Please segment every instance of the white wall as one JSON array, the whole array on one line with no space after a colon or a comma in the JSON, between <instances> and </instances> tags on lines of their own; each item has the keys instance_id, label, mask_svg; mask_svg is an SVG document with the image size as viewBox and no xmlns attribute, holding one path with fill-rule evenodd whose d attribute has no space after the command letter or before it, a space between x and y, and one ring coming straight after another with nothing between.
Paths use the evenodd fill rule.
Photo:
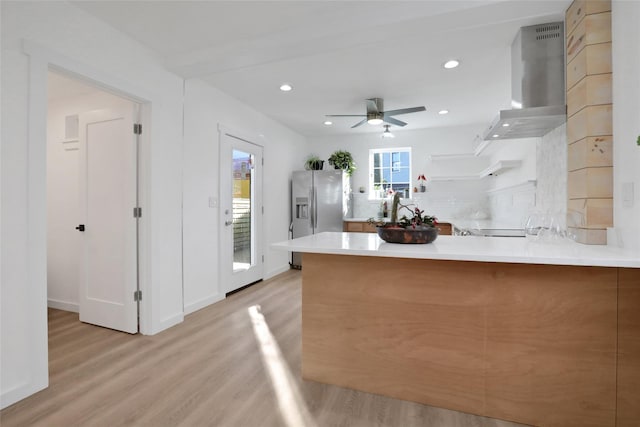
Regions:
<instances>
[{"instance_id":1,"label":"white wall","mask_svg":"<svg viewBox=\"0 0 640 427\"><path fill-rule=\"evenodd\" d=\"M104 92L96 90L94 93L68 97L61 97L49 101L47 120L47 298L49 307L78 312L78 260L80 256L81 235L75 229L78 223L78 158L77 143L63 144L65 137L65 117L97 109L113 108L131 104L131 102ZM69 145L76 146L76 150L67 150Z\"/></svg>"},{"instance_id":2,"label":"white wall","mask_svg":"<svg viewBox=\"0 0 640 427\"><path fill-rule=\"evenodd\" d=\"M147 186L143 194L142 240L144 257L141 261L144 310L141 325L144 333L155 333L183 320L181 276L182 106L182 79L164 70L160 60L133 40L65 2L2 2L2 101L2 233L1 336L0 406L4 407L45 387L48 383L46 297L46 99L47 65L52 62L72 69L151 103L143 135L143 154L146 159L142 167L142 178ZM22 52L23 40L30 41L31 57Z\"/></svg>"},{"instance_id":3,"label":"white wall","mask_svg":"<svg viewBox=\"0 0 640 427\"><path fill-rule=\"evenodd\" d=\"M635 144L640 132L640 26L640 1L612 1L612 49L613 71L613 104L614 162L614 225L619 244L640 252L640 146ZM624 206L622 199L622 186L630 182L634 187L634 206Z\"/></svg>"},{"instance_id":4,"label":"white wall","mask_svg":"<svg viewBox=\"0 0 640 427\"><path fill-rule=\"evenodd\" d=\"M268 278L288 269L289 258L286 252L272 250L269 244L287 239L290 215L290 196L289 183L292 170L301 168L307 153L305 138L221 92L198 80L187 80L185 84L184 195L183 205L184 225L184 302L186 314L225 297L219 282L219 208L209 208L209 197L219 198L219 125L242 134L253 135L253 142L264 145L264 208L265 255L264 276Z\"/></svg>"}]
</instances>

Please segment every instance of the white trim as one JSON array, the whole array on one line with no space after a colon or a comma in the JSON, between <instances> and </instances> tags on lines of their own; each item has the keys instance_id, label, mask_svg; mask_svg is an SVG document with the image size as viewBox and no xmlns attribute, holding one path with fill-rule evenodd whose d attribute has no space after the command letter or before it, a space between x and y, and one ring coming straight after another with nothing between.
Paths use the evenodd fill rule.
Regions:
<instances>
[{"instance_id":1,"label":"white trim","mask_svg":"<svg viewBox=\"0 0 640 427\"><path fill-rule=\"evenodd\" d=\"M30 40L22 40L22 49L25 54L33 58L35 57L45 62L54 69L59 69L68 75L94 86L117 95L139 103L145 103L150 102L151 96L145 89L109 74L105 73L100 69L66 56Z\"/></svg>"},{"instance_id":2,"label":"white trim","mask_svg":"<svg viewBox=\"0 0 640 427\"><path fill-rule=\"evenodd\" d=\"M148 164L150 158L151 110L151 97L145 89L122 80L88 64L75 60L29 40L23 40L23 52L30 57L29 126L29 142L35 144L34 151L46 158L46 145L42 142L46 140L46 112L47 98L46 93L47 75L49 67L119 96L140 104L141 120L144 130L140 139L139 179L140 205L145 213L139 221L140 233L140 255L138 268L140 273L140 288L145 296L140 304L140 333L150 334L151 330L158 330L157 325L153 326L151 290L148 258L151 254L149 226L150 227L150 208L149 199L150 171ZM33 155L29 153L28 169L31 173L40 167L32 162ZM33 206L38 206L38 200L34 201L29 194L29 213L34 212ZM32 230L39 225L29 217L28 228ZM46 180L43 185L43 195L42 203L46 204ZM46 246L46 217L43 222L44 232L44 241ZM35 136L34 129L42 130L42 135ZM44 247L44 258L46 267L46 247ZM42 310L44 318L46 325L46 310ZM42 208L35 211L45 213L46 209ZM43 281L46 291L46 271ZM35 106L41 106L40 111L35 111ZM41 122L44 127L35 126Z\"/></svg>"},{"instance_id":3,"label":"white trim","mask_svg":"<svg viewBox=\"0 0 640 427\"><path fill-rule=\"evenodd\" d=\"M264 135L231 128L218 122L218 149L219 163L222 164L223 158L222 148L223 137L226 136L240 140L260 148L263 164L265 159ZM264 216L264 212L259 216L260 226L258 228L260 232L256 239L259 242L256 248L256 253L257 257L262 258L265 253L265 246L266 238ZM224 216L220 215L218 223L218 235L219 263L222 264L223 254L227 248L224 247L225 242L222 236L223 232L222 224L224 220ZM227 287L224 283L232 277L226 277L222 265L219 265L218 274L218 281L221 293L226 294ZM221 204L222 202L223 186L225 182L225 178L223 178L223 168L219 167L219 180L218 197ZM262 210L264 206L264 167L262 163L259 166L262 191L260 195ZM264 265L262 262L262 274L261 280L265 278Z\"/></svg>"},{"instance_id":4,"label":"white trim","mask_svg":"<svg viewBox=\"0 0 640 427\"><path fill-rule=\"evenodd\" d=\"M154 335L171 327L183 322L184 318L183 311L172 315L162 320L150 331L146 332L141 331L140 333L144 335Z\"/></svg>"},{"instance_id":5,"label":"white trim","mask_svg":"<svg viewBox=\"0 0 640 427\"><path fill-rule=\"evenodd\" d=\"M281 267L264 274L264 280L267 280L286 272L290 270L291 269L289 265L286 265Z\"/></svg>"},{"instance_id":6,"label":"white trim","mask_svg":"<svg viewBox=\"0 0 640 427\"><path fill-rule=\"evenodd\" d=\"M184 314L187 315L195 312L201 309L220 301L225 299L225 294L217 293L200 299L194 302L189 304L184 307Z\"/></svg>"},{"instance_id":7,"label":"white trim","mask_svg":"<svg viewBox=\"0 0 640 427\"><path fill-rule=\"evenodd\" d=\"M67 302L53 299L47 299L47 306L50 308L66 311L72 312L79 313L79 305L76 303Z\"/></svg>"},{"instance_id":8,"label":"white trim","mask_svg":"<svg viewBox=\"0 0 640 427\"><path fill-rule=\"evenodd\" d=\"M368 163L369 167L368 174L368 201L380 201L385 199L386 197L381 198L377 196L377 192L374 188L374 154L380 153L409 152L409 163L408 167L409 171L409 179L408 183L410 191L410 195L409 198L412 198L413 193L411 190L412 186L413 162L413 152L412 147L387 147L383 148L370 148L368 151ZM383 165L381 169L385 168Z\"/></svg>"}]
</instances>

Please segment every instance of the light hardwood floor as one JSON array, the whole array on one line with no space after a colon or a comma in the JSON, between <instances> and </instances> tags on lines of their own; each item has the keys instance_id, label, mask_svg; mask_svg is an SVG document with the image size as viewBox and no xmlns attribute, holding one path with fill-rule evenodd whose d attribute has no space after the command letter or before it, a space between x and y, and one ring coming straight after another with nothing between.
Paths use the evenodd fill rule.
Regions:
<instances>
[{"instance_id":1,"label":"light hardwood floor","mask_svg":"<svg viewBox=\"0 0 640 427\"><path fill-rule=\"evenodd\" d=\"M276 360L280 355L284 366L290 371L294 391L298 389L302 398L298 408L310 415L306 424L320 427L331 426L432 426L436 427L511 426L515 424L303 380L300 375L301 355L301 272L292 270L275 278L255 285L231 296L225 300L187 316L183 323L154 336L130 335L78 322L78 314L55 310L49 310L49 339L50 387L0 412L1 427L22 426L277 426L293 427L282 414L276 387L263 360L263 353ZM276 342L275 351L254 333L256 320L251 318L248 308L260 305L269 330Z\"/></svg>"}]
</instances>

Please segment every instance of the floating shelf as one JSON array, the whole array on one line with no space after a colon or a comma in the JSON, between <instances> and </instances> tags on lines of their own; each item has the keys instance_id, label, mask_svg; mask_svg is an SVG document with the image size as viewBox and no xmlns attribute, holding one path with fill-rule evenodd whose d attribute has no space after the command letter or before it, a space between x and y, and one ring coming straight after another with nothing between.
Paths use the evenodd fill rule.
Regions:
<instances>
[{"instance_id":1,"label":"floating shelf","mask_svg":"<svg viewBox=\"0 0 640 427\"><path fill-rule=\"evenodd\" d=\"M430 155L427 157L431 160L443 160L448 159L467 158L480 156L480 154L494 141L488 140L490 141L480 141L474 151L474 152L465 153L449 154L440 154Z\"/></svg>"},{"instance_id":2,"label":"floating shelf","mask_svg":"<svg viewBox=\"0 0 640 427\"><path fill-rule=\"evenodd\" d=\"M492 175L496 175L501 173L506 170L519 167L523 161L519 160L502 160L493 164L478 174L474 175L452 176L437 176L429 178L432 181L449 181L472 180L477 180Z\"/></svg>"}]
</instances>

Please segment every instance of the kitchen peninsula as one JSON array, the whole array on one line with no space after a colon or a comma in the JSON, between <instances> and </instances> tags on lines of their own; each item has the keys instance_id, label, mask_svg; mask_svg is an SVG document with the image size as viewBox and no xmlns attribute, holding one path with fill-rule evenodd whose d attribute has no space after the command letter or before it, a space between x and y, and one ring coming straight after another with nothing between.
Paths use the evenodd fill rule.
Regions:
<instances>
[{"instance_id":1,"label":"kitchen peninsula","mask_svg":"<svg viewBox=\"0 0 640 427\"><path fill-rule=\"evenodd\" d=\"M512 238L441 236L430 245L402 245L385 243L372 233L322 233L275 244L275 248L304 253L302 316L302 372L303 378L446 408L534 425L555 426L633 426L640 417L638 406L640 382L640 259L637 253L609 247L580 245L575 243L543 244Z\"/></svg>"}]
</instances>

